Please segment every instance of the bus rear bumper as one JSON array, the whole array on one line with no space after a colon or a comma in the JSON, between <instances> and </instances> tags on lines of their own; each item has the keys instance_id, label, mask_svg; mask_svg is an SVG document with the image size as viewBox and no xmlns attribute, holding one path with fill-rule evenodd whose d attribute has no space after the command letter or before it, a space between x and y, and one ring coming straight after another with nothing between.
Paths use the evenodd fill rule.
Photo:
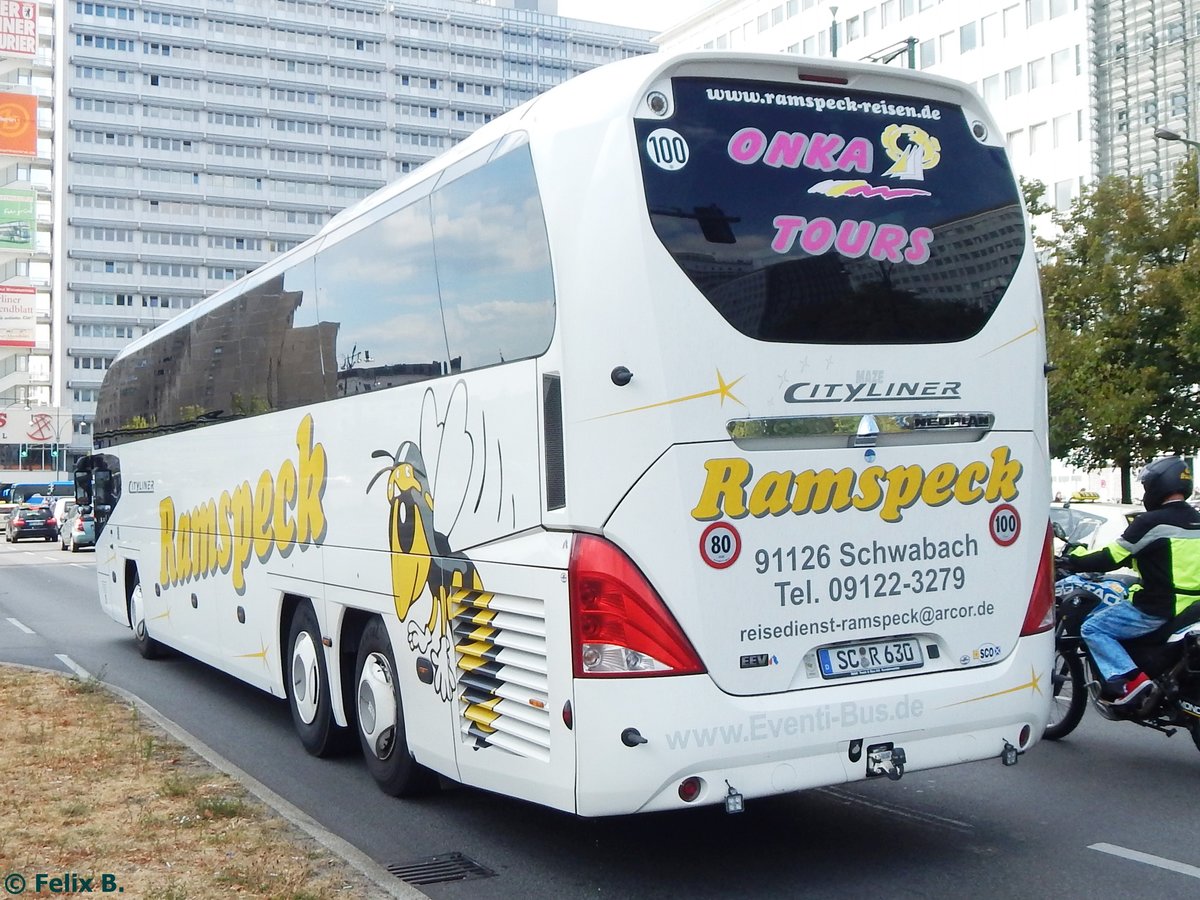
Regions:
<instances>
[{"instance_id":1,"label":"bus rear bumper","mask_svg":"<svg viewBox=\"0 0 1200 900\"><path fill-rule=\"evenodd\" d=\"M578 753L577 813L586 817L674 809L722 802L731 789L748 799L867 779L869 751L883 748L904 750L906 772L1000 757L1009 746L1023 753L1041 737L1049 710L1053 635L1049 632L1021 639L1012 655L992 666L754 697L737 697L720 692L707 676L576 682L575 725ZM680 798L680 785L688 778L700 779L699 793L688 803ZM646 742L630 745L621 738L632 727Z\"/></svg>"}]
</instances>

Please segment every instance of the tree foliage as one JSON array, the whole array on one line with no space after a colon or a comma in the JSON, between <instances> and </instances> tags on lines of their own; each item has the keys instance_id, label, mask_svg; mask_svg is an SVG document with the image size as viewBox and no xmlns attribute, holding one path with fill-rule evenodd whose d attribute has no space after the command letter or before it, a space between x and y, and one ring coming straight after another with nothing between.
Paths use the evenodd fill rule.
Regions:
<instances>
[{"instance_id":1,"label":"tree foliage","mask_svg":"<svg viewBox=\"0 0 1200 900\"><path fill-rule=\"evenodd\" d=\"M1180 167L1168 198L1161 201L1148 193L1140 179L1106 178L1086 187L1067 212L1052 214L1058 233L1051 239L1039 239L1049 358L1055 368L1048 381L1052 455L1087 469L1117 465L1122 471L1122 499L1128 503L1130 470L1152 458L1169 453L1194 454L1200 445L1200 349L1200 217L1197 213L1197 170L1190 162ZM1023 184L1031 211L1044 210L1042 185Z\"/></svg>"}]
</instances>

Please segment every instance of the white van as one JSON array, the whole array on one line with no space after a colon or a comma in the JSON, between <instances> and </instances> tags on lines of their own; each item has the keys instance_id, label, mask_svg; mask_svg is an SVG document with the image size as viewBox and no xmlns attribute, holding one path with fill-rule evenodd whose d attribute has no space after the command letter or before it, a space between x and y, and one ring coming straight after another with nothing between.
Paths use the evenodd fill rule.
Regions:
<instances>
[{"instance_id":1,"label":"white van","mask_svg":"<svg viewBox=\"0 0 1200 900\"><path fill-rule=\"evenodd\" d=\"M52 510L52 514L54 518L61 526L64 521L69 518L76 505L76 500L72 497L58 497L54 499Z\"/></svg>"}]
</instances>

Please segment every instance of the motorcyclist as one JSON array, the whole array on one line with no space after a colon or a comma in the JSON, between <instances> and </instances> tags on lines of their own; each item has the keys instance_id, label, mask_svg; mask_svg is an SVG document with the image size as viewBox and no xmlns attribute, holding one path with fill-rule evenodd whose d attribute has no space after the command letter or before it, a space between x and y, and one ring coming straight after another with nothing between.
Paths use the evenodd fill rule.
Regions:
<instances>
[{"instance_id":1,"label":"motorcyclist","mask_svg":"<svg viewBox=\"0 0 1200 900\"><path fill-rule=\"evenodd\" d=\"M1083 622L1080 632L1104 681L1100 698L1121 707L1138 699L1154 685L1136 666L1119 641L1151 633L1200 599L1200 513L1187 502L1194 488L1190 463L1179 457L1167 457L1152 461L1140 474L1146 512L1136 516L1117 540L1093 552L1077 547L1064 562L1074 572L1108 571L1131 564L1140 577L1140 584L1132 586L1127 601L1099 605Z\"/></svg>"}]
</instances>

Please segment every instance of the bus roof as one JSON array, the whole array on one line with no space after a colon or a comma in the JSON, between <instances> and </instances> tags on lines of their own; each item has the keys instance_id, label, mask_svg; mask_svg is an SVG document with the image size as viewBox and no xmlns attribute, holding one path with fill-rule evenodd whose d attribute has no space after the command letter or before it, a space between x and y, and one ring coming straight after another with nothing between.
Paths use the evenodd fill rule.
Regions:
<instances>
[{"instance_id":1,"label":"bus roof","mask_svg":"<svg viewBox=\"0 0 1200 900\"><path fill-rule=\"evenodd\" d=\"M870 79L877 91L885 79L888 85L886 92L904 94L907 81L920 86L922 96L959 103L967 96L979 98L970 86L950 78L871 63L797 57L789 55L724 51L690 51L644 55L617 61L577 75L481 126L458 144L405 175L335 214L318 233L127 345L117 355L118 360L191 323L229 298L239 296L249 287L279 276L287 267L313 254L329 236L395 197L425 185L432 190L441 174L468 156L498 142L513 132L526 132L532 136L568 126L608 120L621 111L632 117L645 91L656 79L681 74L713 74L713 63L719 63L724 77L787 78L828 86L831 82L851 87L857 80Z\"/></svg>"}]
</instances>

